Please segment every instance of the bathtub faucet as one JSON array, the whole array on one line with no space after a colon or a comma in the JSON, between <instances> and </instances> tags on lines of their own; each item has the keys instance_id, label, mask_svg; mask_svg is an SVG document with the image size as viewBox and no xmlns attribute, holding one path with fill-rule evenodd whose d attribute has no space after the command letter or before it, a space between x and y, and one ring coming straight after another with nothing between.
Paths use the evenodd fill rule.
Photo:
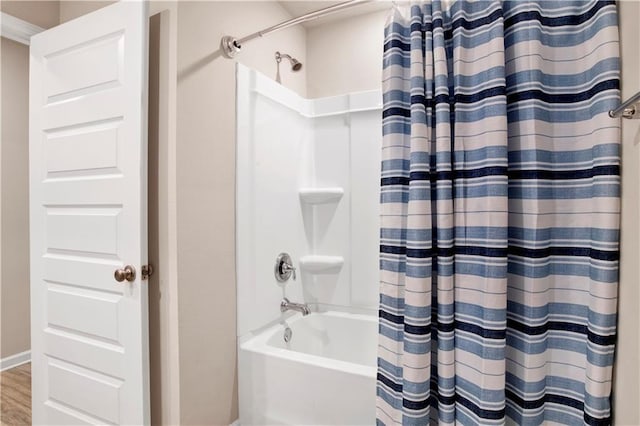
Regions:
<instances>
[{"instance_id":1,"label":"bathtub faucet","mask_svg":"<svg viewBox=\"0 0 640 426\"><path fill-rule=\"evenodd\" d=\"M290 302L286 297L282 299L280 305L280 309L282 313L286 312L290 310L296 311L302 313L303 317L310 314L310 310L307 304L297 303Z\"/></svg>"}]
</instances>

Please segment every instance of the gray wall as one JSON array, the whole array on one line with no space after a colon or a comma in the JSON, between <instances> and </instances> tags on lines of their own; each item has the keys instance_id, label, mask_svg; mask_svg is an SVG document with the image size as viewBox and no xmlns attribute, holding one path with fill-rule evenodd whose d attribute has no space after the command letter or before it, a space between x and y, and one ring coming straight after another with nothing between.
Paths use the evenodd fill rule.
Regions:
<instances>
[{"instance_id":1,"label":"gray wall","mask_svg":"<svg viewBox=\"0 0 640 426\"><path fill-rule=\"evenodd\" d=\"M390 11L384 10L345 18L309 28L307 32L307 92L310 98L339 95L345 93L381 89L383 44L384 36L384 24Z\"/></svg>"},{"instance_id":2,"label":"gray wall","mask_svg":"<svg viewBox=\"0 0 640 426\"><path fill-rule=\"evenodd\" d=\"M618 334L614 383L614 420L616 425L640 425L640 318L640 289L638 282L640 275L640 214L639 201L640 175L638 170L640 166L640 120L622 120L622 188L621 247L618 314ZM626 100L640 89L640 75L638 71L640 64L640 29L638 25L640 18L640 3L633 1L622 1L618 3L621 41L622 75L622 95Z\"/></svg>"},{"instance_id":3,"label":"gray wall","mask_svg":"<svg viewBox=\"0 0 640 426\"><path fill-rule=\"evenodd\" d=\"M29 51L28 46L3 38L1 42L1 87L2 99L0 161L0 214L1 218L0 231L1 238L0 257L0 337L0 359L26 351L30 349L29 232L28 177L28 98ZM41 2L1 1L0 9L4 12L47 29L58 24L58 1Z\"/></svg>"},{"instance_id":4,"label":"gray wall","mask_svg":"<svg viewBox=\"0 0 640 426\"><path fill-rule=\"evenodd\" d=\"M220 38L227 33L240 37L290 18L277 2L181 2L179 3L178 26L177 182L178 194L178 284L180 359L180 408L182 424L229 424L238 418L236 354L235 209L235 62L220 56L218 45ZM237 60L274 78L276 69L274 54L276 50L289 53L305 63L305 29L299 26L247 43ZM282 67L282 79L285 85L304 95L306 91L305 67L295 75Z\"/></svg>"}]
</instances>

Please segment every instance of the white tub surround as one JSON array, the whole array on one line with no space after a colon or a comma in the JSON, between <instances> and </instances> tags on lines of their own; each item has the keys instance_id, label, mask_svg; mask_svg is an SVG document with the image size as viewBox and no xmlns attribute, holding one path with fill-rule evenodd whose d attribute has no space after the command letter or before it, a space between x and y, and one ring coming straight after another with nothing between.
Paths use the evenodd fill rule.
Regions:
<instances>
[{"instance_id":1,"label":"white tub surround","mask_svg":"<svg viewBox=\"0 0 640 426\"><path fill-rule=\"evenodd\" d=\"M381 94L378 90L317 99L306 99L254 70L237 64L237 177L236 204L238 304L238 337L280 319L279 303L283 296L294 302L305 302L315 306L335 306L364 308L376 313L378 300L378 217L381 129ZM297 281L277 282L273 274L274 260L282 251L290 254L297 272Z\"/></svg>"},{"instance_id":2,"label":"white tub surround","mask_svg":"<svg viewBox=\"0 0 640 426\"><path fill-rule=\"evenodd\" d=\"M239 389L240 421L241 425L361 425L375 423L375 392L378 285L378 214L381 140L381 95L379 91L349 94L322 99L305 99L255 71L238 64L237 69L237 131L236 254L239 354ZM274 270L281 274L281 265L274 266L279 253L289 253L298 278L280 282L274 277ZM291 303L307 303L313 312L305 317L280 312L281 300L286 297ZM292 330L292 339L285 344L284 333L286 325Z\"/></svg>"},{"instance_id":3,"label":"white tub surround","mask_svg":"<svg viewBox=\"0 0 640 426\"><path fill-rule=\"evenodd\" d=\"M300 258L299 262L301 270L316 274L329 273L338 273L344 264L344 258L340 256L312 255L308 255Z\"/></svg>"},{"instance_id":4,"label":"white tub surround","mask_svg":"<svg viewBox=\"0 0 640 426\"><path fill-rule=\"evenodd\" d=\"M334 312L312 313L305 317L297 314L247 339L239 347L240 422L244 426L257 425L375 425L375 398L377 331L377 319L373 316ZM291 328L292 334L289 342L284 342L284 329Z\"/></svg>"},{"instance_id":5,"label":"white tub surround","mask_svg":"<svg viewBox=\"0 0 640 426\"><path fill-rule=\"evenodd\" d=\"M301 201L311 204L325 204L333 202L338 203L344 194L344 188L334 187L336 188L300 188L300 197Z\"/></svg>"}]
</instances>

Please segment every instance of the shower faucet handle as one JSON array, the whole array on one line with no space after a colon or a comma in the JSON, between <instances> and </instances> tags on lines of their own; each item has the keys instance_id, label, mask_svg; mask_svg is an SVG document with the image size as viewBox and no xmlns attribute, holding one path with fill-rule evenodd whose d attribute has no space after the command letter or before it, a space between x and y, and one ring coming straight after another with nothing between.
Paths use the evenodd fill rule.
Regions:
<instances>
[{"instance_id":1,"label":"shower faucet handle","mask_svg":"<svg viewBox=\"0 0 640 426\"><path fill-rule=\"evenodd\" d=\"M283 262L281 270L286 273L291 271L293 280L296 280L296 268L292 265L288 263L284 263Z\"/></svg>"},{"instance_id":2,"label":"shower faucet handle","mask_svg":"<svg viewBox=\"0 0 640 426\"><path fill-rule=\"evenodd\" d=\"M275 277L278 282L286 282L291 276L296 281L296 269L293 265L291 257L288 253L280 253L277 258L274 270Z\"/></svg>"}]
</instances>

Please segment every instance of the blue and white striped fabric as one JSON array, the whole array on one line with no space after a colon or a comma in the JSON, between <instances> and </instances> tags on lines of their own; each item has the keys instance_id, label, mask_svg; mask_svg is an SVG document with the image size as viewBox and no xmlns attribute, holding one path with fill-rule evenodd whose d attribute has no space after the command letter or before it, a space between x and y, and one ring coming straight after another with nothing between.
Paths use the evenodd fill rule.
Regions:
<instances>
[{"instance_id":1,"label":"blue and white striped fabric","mask_svg":"<svg viewBox=\"0 0 640 426\"><path fill-rule=\"evenodd\" d=\"M610 423L610 397L616 318L619 210L619 120L608 118L607 111L619 104L619 50L616 5L610 1L453 1L447 11L439 0L397 4L385 31L383 139L381 190L381 278L377 424L539 425L544 423L605 425Z\"/></svg>"}]
</instances>

